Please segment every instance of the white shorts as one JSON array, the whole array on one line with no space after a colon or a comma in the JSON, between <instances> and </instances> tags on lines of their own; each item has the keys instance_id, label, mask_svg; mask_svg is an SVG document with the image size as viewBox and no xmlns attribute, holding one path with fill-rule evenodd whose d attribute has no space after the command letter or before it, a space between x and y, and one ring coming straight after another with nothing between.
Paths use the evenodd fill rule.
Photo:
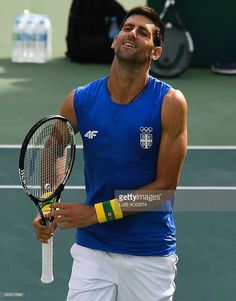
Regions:
<instances>
[{"instance_id":1,"label":"white shorts","mask_svg":"<svg viewBox=\"0 0 236 301\"><path fill-rule=\"evenodd\" d=\"M72 269L71 277L69 283L69 289L67 301L155 301L172 301L175 290L175 285L174 281L176 273L176 265L178 258L176 253L166 257L154 256L136 256L113 253L109 253L97 250L87 248L74 244L71 248L71 254L74 259Z\"/></svg>"}]
</instances>

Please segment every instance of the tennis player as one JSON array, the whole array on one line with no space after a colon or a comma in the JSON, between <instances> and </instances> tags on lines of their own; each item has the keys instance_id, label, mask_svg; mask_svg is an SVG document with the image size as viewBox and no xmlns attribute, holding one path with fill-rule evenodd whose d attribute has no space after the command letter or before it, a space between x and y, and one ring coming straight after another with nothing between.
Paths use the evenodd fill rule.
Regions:
<instances>
[{"instance_id":1,"label":"tennis player","mask_svg":"<svg viewBox=\"0 0 236 301\"><path fill-rule=\"evenodd\" d=\"M157 13L149 7L135 7L129 11L122 24L121 29L111 45L115 53L113 62L108 76L79 87L70 93L62 105L61 114L66 117L80 134L83 140L87 199L85 204L75 202L55 204L51 206L58 209L48 215L56 217L50 230L41 225L38 216L34 221L37 239L46 243L59 223L62 229L76 228L76 240L70 251L74 258L67 301L172 301L175 290L175 279L177 258L176 251L176 229L173 216L173 200L155 199L156 205L164 210L149 210L150 201L137 201L136 196L145 192L149 200L153 192L175 190L179 180L187 146L187 131L186 127L187 105L183 94L166 83L149 76L150 61L160 58L165 27Z\"/></svg>"}]
</instances>

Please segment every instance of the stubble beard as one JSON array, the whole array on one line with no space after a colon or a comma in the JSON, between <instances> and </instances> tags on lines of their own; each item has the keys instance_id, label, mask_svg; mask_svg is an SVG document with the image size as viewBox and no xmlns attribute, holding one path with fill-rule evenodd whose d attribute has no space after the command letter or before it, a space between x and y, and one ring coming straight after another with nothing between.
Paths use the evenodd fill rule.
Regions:
<instances>
[{"instance_id":1,"label":"stubble beard","mask_svg":"<svg viewBox=\"0 0 236 301\"><path fill-rule=\"evenodd\" d=\"M128 51L123 50L119 47L115 52L115 54L117 58L120 62L128 64L133 66L141 66L147 63L148 59L149 58L145 57L139 53L136 52L132 53L128 53Z\"/></svg>"}]
</instances>

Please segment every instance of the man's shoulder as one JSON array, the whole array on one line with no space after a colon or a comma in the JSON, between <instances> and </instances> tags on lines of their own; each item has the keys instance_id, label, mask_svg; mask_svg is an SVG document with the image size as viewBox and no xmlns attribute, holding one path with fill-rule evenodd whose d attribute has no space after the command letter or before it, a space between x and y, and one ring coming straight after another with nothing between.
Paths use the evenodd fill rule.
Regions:
<instances>
[{"instance_id":1,"label":"man's shoulder","mask_svg":"<svg viewBox=\"0 0 236 301\"><path fill-rule=\"evenodd\" d=\"M163 107L163 116L165 115L171 117L172 120L176 118L177 115L181 120L181 116L185 116L187 111L187 102L185 97L181 91L176 89L171 88L165 96L164 98Z\"/></svg>"},{"instance_id":2,"label":"man's shoulder","mask_svg":"<svg viewBox=\"0 0 236 301\"><path fill-rule=\"evenodd\" d=\"M181 91L177 89L172 88L171 87L165 97L165 102L170 102L168 103L174 104L178 106L178 105L182 105L186 104L186 100L185 97Z\"/></svg>"}]
</instances>

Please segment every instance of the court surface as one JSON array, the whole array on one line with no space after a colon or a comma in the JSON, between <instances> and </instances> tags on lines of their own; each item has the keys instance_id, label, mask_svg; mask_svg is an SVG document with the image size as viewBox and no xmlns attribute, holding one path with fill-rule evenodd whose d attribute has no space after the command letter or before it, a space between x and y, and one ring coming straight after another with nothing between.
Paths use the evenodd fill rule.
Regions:
<instances>
[{"instance_id":1,"label":"court surface","mask_svg":"<svg viewBox=\"0 0 236 301\"><path fill-rule=\"evenodd\" d=\"M235 187L236 170L234 164L236 160L236 147L221 147L197 146L189 148L176 198L175 214L177 226L178 252L179 257L176 300L208 300L206 295L211 296L211 300L231 300L231 296L235 295L236 269L235 250L236 244L234 235L236 223L235 218L236 210L235 195L236 185ZM41 262L41 244L35 239L31 223L36 212L30 201L25 195L20 186L17 170L20 145L0 145L0 158L1 162L0 179L1 200L0 205L1 218L0 223L1 233L0 264L1 275L0 294L0 299L14 298L18 297L22 300L42 300L42 298L61 301L65 299L67 288L67 284L70 274L71 261L69 250L74 238L74 230L57 230L54 241L54 258L55 280L53 284L47 285L40 284ZM77 145L76 163L66 189L63 194L64 201L70 200L83 202L85 196L84 189L82 158L82 151L81 146Z\"/></svg>"}]
</instances>

